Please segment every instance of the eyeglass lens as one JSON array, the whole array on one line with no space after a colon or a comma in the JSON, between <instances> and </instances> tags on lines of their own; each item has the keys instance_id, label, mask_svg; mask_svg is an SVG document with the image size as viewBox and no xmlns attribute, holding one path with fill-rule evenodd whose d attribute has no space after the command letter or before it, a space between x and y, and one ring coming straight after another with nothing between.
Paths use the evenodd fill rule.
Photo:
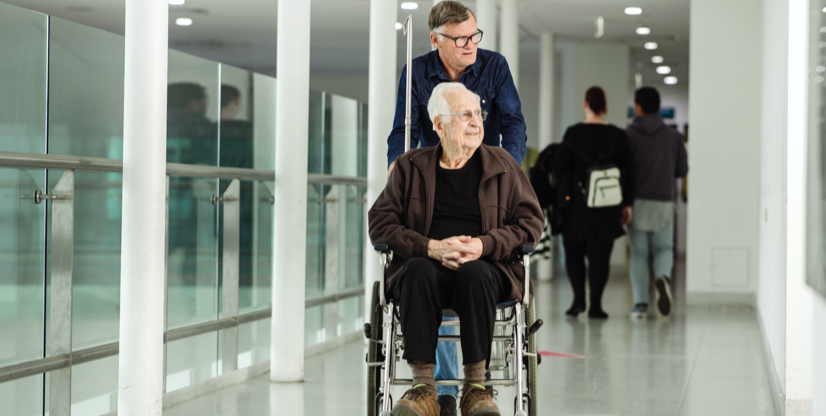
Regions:
<instances>
[{"instance_id":1,"label":"eyeglass lens","mask_svg":"<svg viewBox=\"0 0 826 416\"><path fill-rule=\"evenodd\" d=\"M456 46L461 48L462 47L466 46L468 41L469 40L475 44L478 44L481 40L482 36L482 32L477 32L477 33L471 36L470 38L466 36L459 37L455 39Z\"/></svg>"}]
</instances>

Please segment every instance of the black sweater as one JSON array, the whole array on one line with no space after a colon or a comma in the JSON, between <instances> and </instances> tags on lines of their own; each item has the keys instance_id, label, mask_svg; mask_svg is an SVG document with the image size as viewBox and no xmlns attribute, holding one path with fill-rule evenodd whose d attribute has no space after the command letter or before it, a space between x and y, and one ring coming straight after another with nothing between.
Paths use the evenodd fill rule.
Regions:
<instances>
[{"instance_id":1,"label":"black sweater","mask_svg":"<svg viewBox=\"0 0 826 416\"><path fill-rule=\"evenodd\" d=\"M586 241L594 238L603 239L613 239L624 234L621 224L622 207L632 205L634 198L634 170L628 140L624 131L612 125L592 124L579 123L568 128L563 139L564 145L557 150L551 163L551 168L568 179L569 183L567 187L570 198L569 204L564 214L563 236L576 241ZM603 208L588 208L578 182L588 183L588 168L592 166L591 162L582 157L571 147L602 164L613 163L620 169L623 192L623 201L620 206Z\"/></svg>"}]
</instances>

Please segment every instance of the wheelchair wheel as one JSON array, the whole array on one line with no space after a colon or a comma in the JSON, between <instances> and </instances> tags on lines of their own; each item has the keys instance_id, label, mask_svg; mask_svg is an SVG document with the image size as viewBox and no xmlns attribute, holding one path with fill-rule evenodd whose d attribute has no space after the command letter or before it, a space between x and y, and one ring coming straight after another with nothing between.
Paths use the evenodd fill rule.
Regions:
<instances>
[{"instance_id":1,"label":"wheelchair wheel","mask_svg":"<svg viewBox=\"0 0 826 416\"><path fill-rule=\"evenodd\" d=\"M380 409L380 402L379 393L382 379L381 377L382 371L381 367L374 367L368 366L367 371L367 416L378 416ZM374 282L372 292L370 307L370 321L372 332L371 336L376 339L381 339L383 335L382 327L383 321L383 312L380 305L380 282ZM374 342L369 342L367 357L367 362L375 362L382 361L381 346Z\"/></svg>"},{"instance_id":2,"label":"wheelchair wheel","mask_svg":"<svg viewBox=\"0 0 826 416\"><path fill-rule=\"evenodd\" d=\"M528 405L529 416L534 416L538 415L538 405L537 401L538 397L538 357L528 357L527 372L527 376L528 392L529 396ZM526 321L528 329L536 321L535 303L532 302L527 309ZM538 350L536 341L537 333L528 336L528 352L536 354Z\"/></svg>"}]
</instances>

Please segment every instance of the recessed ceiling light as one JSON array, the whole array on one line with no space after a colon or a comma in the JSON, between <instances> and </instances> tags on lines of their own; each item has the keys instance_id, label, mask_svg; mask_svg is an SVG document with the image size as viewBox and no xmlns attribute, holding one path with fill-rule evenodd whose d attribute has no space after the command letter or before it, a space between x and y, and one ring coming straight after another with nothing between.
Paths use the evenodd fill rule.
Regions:
<instances>
[{"instance_id":1,"label":"recessed ceiling light","mask_svg":"<svg viewBox=\"0 0 826 416\"><path fill-rule=\"evenodd\" d=\"M825 71L826 71L826 67L822 66L818 66L817 68L816 66L816 72L821 73Z\"/></svg>"},{"instance_id":2,"label":"recessed ceiling light","mask_svg":"<svg viewBox=\"0 0 826 416\"><path fill-rule=\"evenodd\" d=\"M190 18L177 18L175 21L175 23L179 26L190 26L193 24L193 20Z\"/></svg>"},{"instance_id":3,"label":"recessed ceiling light","mask_svg":"<svg viewBox=\"0 0 826 416\"><path fill-rule=\"evenodd\" d=\"M395 24L395 29L397 30L401 30L403 28L403 24L398 22L396 23Z\"/></svg>"},{"instance_id":4,"label":"recessed ceiling light","mask_svg":"<svg viewBox=\"0 0 826 416\"><path fill-rule=\"evenodd\" d=\"M825 14L826 12L826 8L825 6L822 10Z\"/></svg>"},{"instance_id":5,"label":"recessed ceiling light","mask_svg":"<svg viewBox=\"0 0 826 416\"><path fill-rule=\"evenodd\" d=\"M625 10L625 14L630 15L639 15L642 13L642 9L639 7L627 7Z\"/></svg>"},{"instance_id":6,"label":"recessed ceiling light","mask_svg":"<svg viewBox=\"0 0 826 416\"><path fill-rule=\"evenodd\" d=\"M418 8L418 3L414 2L405 2L401 4L401 8L407 10L414 10Z\"/></svg>"},{"instance_id":7,"label":"recessed ceiling light","mask_svg":"<svg viewBox=\"0 0 826 416\"><path fill-rule=\"evenodd\" d=\"M817 83L822 83L824 81L824 77L820 76L818 76L813 80Z\"/></svg>"},{"instance_id":8,"label":"recessed ceiling light","mask_svg":"<svg viewBox=\"0 0 826 416\"><path fill-rule=\"evenodd\" d=\"M820 33L826 33L826 27L821 27L820 29Z\"/></svg>"},{"instance_id":9,"label":"recessed ceiling light","mask_svg":"<svg viewBox=\"0 0 826 416\"><path fill-rule=\"evenodd\" d=\"M660 74L668 74L671 72L671 68L668 66L660 66L656 68L657 73Z\"/></svg>"},{"instance_id":10,"label":"recessed ceiling light","mask_svg":"<svg viewBox=\"0 0 826 416\"><path fill-rule=\"evenodd\" d=\"M664 60L665 59L661 56L653 56L652 59L652 63L659 64L663 62Z\"/></svg>"},{"instance_id":11,"label":"recessed ceiling light","mask_svg":"<svg viewBox=\"0 0 826 416\"><path fill-rule=\"evenodd\" d=\"M655 42L647 42L644 44L644 48L648 50L655 50L658 48L658 44Z\"/></svg>"},{"instance_id":12,"label":"recessed ceiling light","mask_svg":"<svg viewBox=\"0 0 826 416\"><path fill-rule=\"evenodd\" d=\"M185 4L185 0L170 0L168 1L169 5L183 5Z\"/></svg>"},{"instance_id":13,"label":"recessed ceiling light","mask_svg":"<svg viewBox=\"0 0 826 416\"><path fill-rule=\"evenodd\" d=\"M672 85L677 84L678 81L677 77L671 76L667 76L669 77L665 77L664 80L665 84Z\"/></svg>"},{"instance_id":14,"label":"recessed ceiling light","mask_svg":"<svg viewBox=\"0 0 826 416\"><path fill-rule=\"evenodd\" d=\"M647 35L651 33L651 29L647 27L639 27L636 29L636 33L639 35Z\"/></svg>"}]
</instances>

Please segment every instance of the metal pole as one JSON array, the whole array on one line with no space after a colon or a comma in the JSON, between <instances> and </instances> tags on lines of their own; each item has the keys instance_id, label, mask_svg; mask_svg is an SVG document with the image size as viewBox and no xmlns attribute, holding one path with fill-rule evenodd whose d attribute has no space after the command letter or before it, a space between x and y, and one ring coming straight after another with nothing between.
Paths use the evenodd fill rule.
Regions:
<instances>
[{"instance_id":1,"label":"metal pole","mask_svg":"<svg viewBox=\"0 0 826 416\"><path fill-rule=\"evenodd\" d=\"M272 295L271 368L270 377L272 381L299 382L304 378L304 338L307 211L309 94L310 52L310 1L279 0L277 23L277 75L275 168L276 172L274 214Z\"/></svg>"},{"instance_id":2,"label":"metal pole","mask_svg":"<svg viewBox=\"0 0 826 416\"><path fill-rule=\"evenodd\" d=\"M240 214L240 181L236 179L232 181L222 196L223 210L223 255L222 318L237 317L239 312L239 282ZM222 375L238 369L238 327L234 326L223 330Z\"/></svg>"},{"instance_id":3,"label":"metal pole","mask_svg":"<svg viewBox=\"0 0 826 416\"><path fill-rule=\"evenodd\" d=\"M406 113L405 120L405 152L409 151L411 147L411 102L412 80L412 14L407 17L404 26L407 39L406 79L406 91L405 96L406 100L405 109Z\"/></svg>"},{"instance_id":4,"label":"metal pole","mask_svg":"<svg viewBox=\"0 0 826 416\"><path fill-rule=\"evenodd\" d=\"M74 172L67 169L52 192L53 199L51 203L52 219L51 280L50 323L49 355L53 357L62 355L68 357L71 364L72 348L73 243L74 207ZM71 416L71 365L49 373L50 390L49 397L49 414L55 416Z\"/></svg>"},{"instance_id":5,"label":"metal pole","mask_svg":"<svg viewBox=\"0 0 826 416\"><path fill-rule=\"evenodd\" d=\"M553 142L554 114L554 56L555 52L554 43L554 35L550 32L543 32L540 38L539 96L539 123L538 148L540 152ZM553 270L552 264L553 244L554 238L551 236L547 244L551 249L548 259L538 257L538 272L537 277L539 281L546 281L551 279Z\"/></svg>"},{"instance_id":6,"label":"metal pole","mask_svg":"<svg viewBox=\"0 0 826 416\"><path fill-rule=\"evenodd\" d=\"M162 414L164 306L166 175L166 109L168 22L168 3L164 0L126 0L125 23L124 132L122 238L120 314L120 339L118 385L118 414L133 416L156 416Z\"/></svg>"},{"instance_id":7,"label":"metal pole","mask_svg":"<svg viewBox=\"0 0 826 416\"><path fill-rule=\"evenodd\" d=\"M380 0L370 0L369 76L367 188L364 218L368 218L366 213L386 185L388 162L387 155L387 139L389 134L388 121L393 119L397 97L398 80L396 70L398 32L395 28L398 4L394 1ZM377 256L370 241L366 238L364 250L365 281L365 292L364 313L366 323L370 321L370 301L373 282L378 281L383 274L383 270L376 257ZM364 229L366 234L367 225L365 220Z\"/></svg>"}]
</instances>

